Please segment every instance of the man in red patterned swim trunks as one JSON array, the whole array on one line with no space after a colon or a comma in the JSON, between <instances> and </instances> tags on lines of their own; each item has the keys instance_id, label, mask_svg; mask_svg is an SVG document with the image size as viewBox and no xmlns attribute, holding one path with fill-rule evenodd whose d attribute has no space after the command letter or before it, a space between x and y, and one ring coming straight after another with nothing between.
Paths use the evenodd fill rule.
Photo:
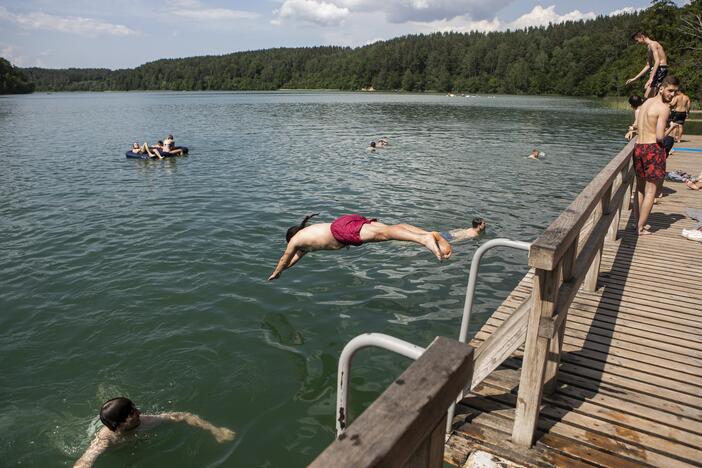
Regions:
<instances>
[{"instance_id":1,"label":"man in red patterned swim trunks","mask_svg":"<svg viewBox=\"0 0 702 468\"><path fill-rule=\"evenodd\" d=\"M278 278L283 270L291 267L296 263L308 252L316 250L337 250L347 246L359 246L368 242L378 242L392 240L415 242L427 248L440 260L449 258L452 250L450 244L437 232L430 232L408 224L387 225L379 222L375 219L369 219L357 214L341 216L331 223L314 224L307 226L307 221L316 214L304 218L300 225L289 228L286 235L287 246L274 271L268 279L273 280Z\"/></svg>"},{"instance_id":2,"label":"man in red patterned swim trunks","mask_svg":"<svg viewBox=\"0 0 702 468\"><path fill-rule=\"evenodd\" d=\"M669 105L678 90L679 82L676 77L669 75L663 79L658 96L649 99L640 107L638 119L638 135L634 150L633 161L637 179L638 209L637 233L641 236L651 234L646 228L647 220L655 200L656 194L662 186L666 172L666 153L663 143L665 132L670 111Z\"/></svg>"}]
</instances>

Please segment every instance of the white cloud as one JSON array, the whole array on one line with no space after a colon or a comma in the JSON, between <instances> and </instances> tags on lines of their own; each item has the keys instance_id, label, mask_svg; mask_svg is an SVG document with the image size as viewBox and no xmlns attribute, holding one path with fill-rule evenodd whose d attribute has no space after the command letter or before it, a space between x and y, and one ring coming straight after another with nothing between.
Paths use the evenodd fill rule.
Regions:
<instances>
[{"instance_id":1,"label":"white cloud","mask_svg":"<svg viewBox=\"0 0 702 468\"><path fill-rule=\"evenodd\" d=\"M38 57L30 57L25 55L15 46L8 44L0 44L0 57L2 57L9 61L12 65L20 67L46 67L46 63L43 59L47 57L50 53L49 49L40 53Z\"/></svg>"},{"instance_id":2,"label":"white cloud","mask_svg":"<svg viewBox=\"0 0 702 468\"><path fill-rule=\"evenodd\" d=\"M645 10L643 8L627 7L623 7L623 8L612 11L609 15L610 16L616 16L626 14L630 14Z\"/></svg>"},{"instance_id":3,"label":"white cloud","mask_svg":"<svg viewBox=\"0 0 702 468\"><path fill-rule=\"evenodd\" d=\"M273 12L278 15L278 19L273 20L272 24L280 24L282 19L297 19L325 26L341 24L349 15L350 11L348 8L339 6L332 2L313 0L285 0L279 9Z\"/></svg>"},{"instance_id":4,"label":"white cloud","mask_svg":"<svg viewBox=\"0 0 702 468\"><path fill-rule=\"evenodd\" d=\"M478 20L487 20L493 18L497 11L515 0L352 0L283 0L281 7L273 12L278 16L272 22L279 25L282 19L298 19L323 25L338 25L352 14L365 13L378 13L383 14L388 22L395 23L447 21L460 16L468 16Z\"/></svg>"},{"instance_id":5,"label":"white cloud","mask_svg":"<svg viewBox=\"0 0 702 468\"><path fill-rule=\"evenodd\" d=\"M26 14L13 14L4 7L0 7L0 19L14 23L23 28L86 35L90 36L105 35L123 36L138 35L139 32L131 29L124 25L114 24L95 19L89 18L70 16L65 17L52 15L41 12L33 12Z\"/></svg>"},{"instance_id":6,"label":"white cloud","mask_svg":"<svg viewBox=\"0 0 702 468\"><path fill-rule=\"evenodd\" d=\"M203 3L198 0L172 0L168 2L170 6L170 13L174 15L190 19L196 21L231 21L253 19L259 18L260 14L249 11L220 8L208 8Z\"/></svg>"},{"instance_id":7,"label":"white cloud","mask_svg":"<svg viewBox=\"0 0 702 468\"><path fill-rule=\"evenodd\" d=\"M508 24L508 29L523 29L532 26L544 26L551 23L555 24L567 21L577 21L582 20L595 19L597 15L593 12L583 13L578 10L574 10L561 16L555 12L555 4L546 8L536 5L529 13L525 14Z\"/></svg>"},{"instance_id":8,"label":"white cloud","mask_svg":"<svg viewBox=\"0 0 702 468\"><path fill-rule=\"evenodd\" d=\"M417 31L426 33L451 31L466 32L476 31L481 32L487 32L523 29L532 26L544 26L570 21L593 19L597 16L594 12L581 13L578 9L559 16L555 11L555 5L545 8L537 5L529 12L509 22L502 21L496 17L491 19L475 20L468 16L461 16L448 20L425 22L411 22Z\"/></svg>"}]
</instances>

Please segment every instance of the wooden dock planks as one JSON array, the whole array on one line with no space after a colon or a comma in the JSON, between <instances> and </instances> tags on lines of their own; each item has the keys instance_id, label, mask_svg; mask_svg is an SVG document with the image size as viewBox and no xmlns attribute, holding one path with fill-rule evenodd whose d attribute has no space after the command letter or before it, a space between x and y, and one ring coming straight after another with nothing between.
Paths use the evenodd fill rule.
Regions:
<instances>
[{"instance_id":1,"label":"wooden dock planks","mask_svg":"<svg viewBox=\"0 0 702 468\"><path fill-rule=\"evenodd\" d=\"M696 222L685 216L686 207L702 209L702 191L691 191L682 183L665 182L664 198L655 206L648 220L655 235L640 238L626 229L631 211L623 211L619 226L619 240L605 242L597 292L579 291L569 311L564 338L557 392L544 396L534 448L526 449L510 442L523 352L521 348L499 368L488 376L457 408L453 426L458 428L446 443L445 461L462 466L471 450L481 449L528 466L702 466L702 243L691 241L681 236L681 230L692 228ZM471 345L481 344L530 295L533 275L530 271L476 335ZM702 173L702 153L672 153L668 161L668 170L679 169L694 175ZM683 146L702 148L702 137L685 135Z\"/></svg>"}]
</instances>

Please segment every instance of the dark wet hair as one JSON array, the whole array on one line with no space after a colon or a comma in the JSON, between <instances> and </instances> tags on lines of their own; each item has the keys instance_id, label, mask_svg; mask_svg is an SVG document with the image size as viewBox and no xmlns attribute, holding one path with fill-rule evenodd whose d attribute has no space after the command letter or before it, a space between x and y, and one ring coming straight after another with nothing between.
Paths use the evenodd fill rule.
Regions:
<instances>
[{"instance_id":1,"label":"dark wet hair","mask_svg":"<svg viewBox=\"0 0 702 468\"><path fill-rule=\"evenodd\" d=\"M116 430L120 424L124 423L133 412L136 411L136 407L131 400L125 397L118 397L106 401L102 406L100 412L100 419L102 423L112 431Z\"/></svg>"},{"instance_id":2,"label":"dark wet hair","mask_svg":"<svg viewBox=\"0 0 702 468\"><path fill-rule=\"evenodd\" d=\"M680 82L678 78L672 75L667 75L662 81L659 87L663 87L671 85L676 86L680 86Z\"/></svg>"},{"instance_id":3,"label":"dark wet hair","mask_svg":"<svg viewBox=\"0 0 702 468\"><path fill-rule=\"evenodd\" d=\"M644 33L641 31L637 31L632 34L631 34L630 38L635 41L637 37L646 37L645 33Z\"/></svg>"},{"instance_id":4,"label":"dark wet hair","mask_svg":"<svg viewBox=\"0 0 702 468\"><path fill-rule=\"evenodd\" d=\"M286 235L286 242L288 242L289 243L292 238L296 234L301 230L306 227L307 222L313 217L319 215L319 213L315 213L304 218L300 225L291 227L287 230Z\"/></svg>"},{"instance_id":5,"label":"dark wet hair","mask_svg":"<svg viewBox=\"0 0 702 468\"><path fill-rule=\"evenodd\" d=\"M163 145L163 141L161 140L159 140L158 143L159 145Z\"/></svg>"},{"instance_id":6,"label":"dark wet hair","mask_svg":"<svg viewBox=\"0 0 702 468\"><path fill-rule=\"evenodd\" d=\"M370 146L374 148L376 147L376 143L375 141L371 141L370 144Z\"/></svg>"},{"instance_id":7,"label":"dark wet hair","mask_svg":"<svg viewBox=\"0 0 702 468\"><path fill-rule=\"evenodd\" d=\"M636 95L631 95L628 99L629 104L634 108L638 108L639 107L643 104L644 100L645 99L640 96Z\"/></svg>"},{"instance_id":8,"label":"dark wet hair","mask_svg":"<svg viewBox=\"0 0 702 468\"><path fill-rule=\"evenodd\" d=\"M478 226L484 222L484 220L483 219L479 217L475 217L472 221L472 226L473 228L477 228Z\"/></svg>"}]
</instances>

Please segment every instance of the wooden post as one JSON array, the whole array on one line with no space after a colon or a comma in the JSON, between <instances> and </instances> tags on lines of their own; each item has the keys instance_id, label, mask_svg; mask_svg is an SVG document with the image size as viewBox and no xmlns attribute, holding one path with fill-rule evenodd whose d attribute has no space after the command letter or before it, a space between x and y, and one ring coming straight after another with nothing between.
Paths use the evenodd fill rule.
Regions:
<instances>
[{"instance_id":1,"label":"wooden post","mask_svg":"<svg viewBox=\"0 0 702 468\"><path fill-rule=\"evenodd\" d=\"M550 346L551 339L539 337L539 329L542 318L550 318L554 315L562 273L561 268L562 262L559 262L554 270L549 271L536 268L533 281L532 304L529 319L517 403L515 411L515 420L512 435L512 441L517 444L525 446L531 446L540 410L543 388L543 382L547 356Z\"/></svg>"},{"instance_id":2,"label":"wooden post","mask_svg":"<svg viewBox=\"0 0 702 468\"><path fill-rule=\"evenodd\" d=\"M544 394L551 394L556 391L557 383L558 367L559 367L563 341L564 332L566 327L566 317L562 321L557 334L551 340L549 348L547 361L544 373ZM573 276L573 268L577 257L578 251L579 236L577 236L563 257L561 282L567 282L571 280ZM556 310L555 313L560 314L567 314L569 310Z\"/></svg>"},{"instance_id":3,"label":"wooden post","mask_svg":"<svg viewBox=\"0 0 702 468\"><path fill-rule=\"evenodd\" d=\"M587 291L593 292L597 290L597 285L600 269L602 249L603 247L604 239L598 250L588 271L583 284L583 288ZM596 216L597 222L594 224L597 224L603 215L609 214L610 205L612 190L612 186L610 186L603 195L599 205L593 212L593 216Z\"/></svg>"}]
</instances>

